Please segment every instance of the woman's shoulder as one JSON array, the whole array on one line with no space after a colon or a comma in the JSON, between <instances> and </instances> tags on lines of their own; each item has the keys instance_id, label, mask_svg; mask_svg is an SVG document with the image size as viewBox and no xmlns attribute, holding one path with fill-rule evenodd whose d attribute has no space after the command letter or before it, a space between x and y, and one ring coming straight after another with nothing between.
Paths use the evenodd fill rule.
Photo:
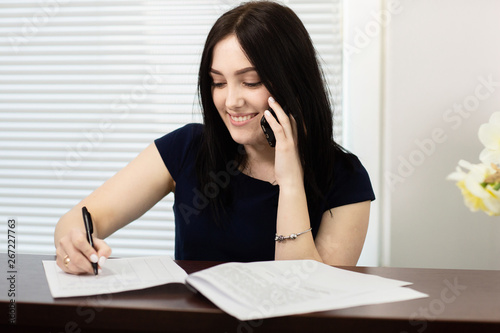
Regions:
<instances>
[{"instance_id":1,"label":"woman's shoulder","mask_svg":"<svg viewBox=\"0 0 500 333\"><path fill-rule=\"evenodd\" d=\"M333 183L329 193L330 199L330 208L347 204L369 200L374 200L375 198L369 175L359 158L354 154L343 149L338 149L335 154L333 178Z\"/></svg>"},{"instance_id":2,"label":"woman's shoulder","mask_svg":"<svg viewBox=\"0 0 500 333\"><path fill-rule=\"evenodd\" d=\"M339 146L334 151L334 170L337 172L355 172L360 170L358 169L364 169L362 164L358 157L354 154Z\"/></svg>"},{"instance_id":3,"label":"woman's shoulder","mask_svg":"<svg viewBox=\"0 0 500 333\"><path fill-rule=\"evenodd\" d=\"M166 136L172 135L170 136L186 137L184 138L200 136L203 131L204 125L199 123L188 123L183 126L176 129L165 135Z\"/></svg>"},{"instance_id":4,"label":"woman's shoulder","mask_svg":"<svg viewBox=\"0 0 500 333\"><path fill-rule=\"evenodd\" d=\"M200 133L203 131L204 125L200 123L189 123L179 128L178 131L190 132L195 133Z\"/></svg>"},{"instance_id":5,"label":"woman's shoulder","mask_svg":"<svg viewBox=\"0 0 500 333\"><path fill-rule=\"evenodd\" d=\"M168 133L161 137L155 140L156 145L159 146L173 144L186 143L190 142L195 141L200 138L203 131L203 125L198 123L189 123L185 125Z\"/></svg>"},{"instance_id":6,"label":"woman's shoulder","mask_svg":"<svg viewBox=\"0 0 500 333\"><path fill-rule=\"evenodd\" d=\"M203 130L203 124L191 123L183 126L159 138L154 141L160 155L169 171L175 180L181 169L195 160L197 151L200 146L201 137Z\"/></svg>"}]
</instances>

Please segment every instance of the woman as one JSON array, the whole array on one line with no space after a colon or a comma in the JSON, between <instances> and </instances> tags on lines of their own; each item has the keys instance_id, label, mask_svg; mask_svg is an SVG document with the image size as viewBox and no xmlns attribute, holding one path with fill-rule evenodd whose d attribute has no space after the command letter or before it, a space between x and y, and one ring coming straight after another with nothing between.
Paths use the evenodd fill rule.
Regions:
<instances>
[{"instance_id":1,"label":"woman","mask_svg":"<svg viewBox=\"0 0 500 333\"><path fill-rule=\"evenodd\" d=\"M374 196L367 173L356 157L344 151L333 140L332 111L311 40L301 21L290 9L276 3L259 1L243 4L220 17L209 33L202 56L199 74L199 90L205 124L189 124L155 141L127 166L61 218L56 228L55 239L58 265L66 272L76 274L93 272L89 261L103 266L112 251L103 239L143 214L168 193L175 192L174 210L176 226L175 259L231 261L244 261L294 259L313 259L333 265L355 265L362 249L367 229L370 203ZM87 243L81 218L81 206L88 207L94 220L95 250ZM263 116L276 138L275 146L271 148L261 127ZM277 119L268 111L270 107L275 111Z\"/></svg>"}]
</instances>

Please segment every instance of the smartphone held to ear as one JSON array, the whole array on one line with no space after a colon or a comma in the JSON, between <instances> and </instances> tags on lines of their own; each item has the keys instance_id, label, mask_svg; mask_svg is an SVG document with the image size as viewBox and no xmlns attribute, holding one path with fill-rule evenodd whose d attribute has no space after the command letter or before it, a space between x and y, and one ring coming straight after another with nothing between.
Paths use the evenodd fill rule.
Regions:
<instances>
[{"instance_id":1,"label":"smartphone held to ear","mask_svg":"<svg viewBox=\"0 0 500 333\"><path fill-rule=\"evenodd\" d=\"M269 124L265 118L265 116L264 115L261 119L261 126L265 136L268 142L271 147L275 147L276 143L276 139L274 133L271 128ZM277 117L274 111L270 106L268 109L273 116L279 122Z\"/></svg>"},{"instance_id":2,"label":"smartphone held to ear","mask_svg":"<svg viewBox=\"0 0 500 333\"><path fill-rule=\"evenodd\" d=\"M276 143L276 139L274 133L271 128L269 124L265 118L265 116L264 115L261 119L261 127L268 142L271 147L275 147ZM268 109L273 116L278 122L279 124L279 121L275 112L270 106ZM289 116L289 111L288 111L286 106L283 106L283 110L287 116L288 114Z\"/></svg>"}]
</instances>

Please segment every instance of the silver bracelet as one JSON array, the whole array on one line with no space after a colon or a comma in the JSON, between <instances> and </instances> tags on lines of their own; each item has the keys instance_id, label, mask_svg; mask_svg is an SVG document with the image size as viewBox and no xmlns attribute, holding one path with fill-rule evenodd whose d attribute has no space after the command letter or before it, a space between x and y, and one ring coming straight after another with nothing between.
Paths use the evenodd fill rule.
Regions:
<instances>
[{"instance_id":1,"label":"silver bracelet","mask_svg":"<svg viewBox=\"0 0 500 333\"><path fill-rule=\"evenodd\" d=\"M293 233L288 236L285 236L276 234L275 239L275 241L281 242L286 240L289 239L293 240L297 238L300 235L308 232L312 230L312 228L310 228L302 232L297 233Z\"/></svg>"}]
</instances>

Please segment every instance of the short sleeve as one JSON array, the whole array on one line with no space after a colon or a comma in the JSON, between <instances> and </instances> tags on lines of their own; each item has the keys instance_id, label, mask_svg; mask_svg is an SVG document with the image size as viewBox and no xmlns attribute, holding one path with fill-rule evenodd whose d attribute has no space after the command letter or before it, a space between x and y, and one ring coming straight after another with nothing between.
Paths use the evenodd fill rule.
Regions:
<instances>
[{"instance_id":1,"label":"short sleeve","mask_svg":"<svg viewBox=\"0 0 500 333\"><path fill-rule=\"evenodd\" d=\"M164 136L155 140L155 144L166 167L174 180L178 178L179 174L184 168L187 161L193 161L195 157L195 150L192 146L199 143L201 136L203 125L191 123L184 126L167 134Z\"/></svg>"},{"instance_id":2,"label":"short sleeve","mask_svg":"<svg viewBox=\"0 0 500 333\"><path fill-rule=\"evenodd\" d=\"M375 197L369 176L366 170L359 160L355 155L348 153L339 153L337 156L334 169L334 182L332 188L327 196L327 205L326 209L329 209L345 205L366 201L371 201L375 200Z\"/></svg>"}]
</instances>

